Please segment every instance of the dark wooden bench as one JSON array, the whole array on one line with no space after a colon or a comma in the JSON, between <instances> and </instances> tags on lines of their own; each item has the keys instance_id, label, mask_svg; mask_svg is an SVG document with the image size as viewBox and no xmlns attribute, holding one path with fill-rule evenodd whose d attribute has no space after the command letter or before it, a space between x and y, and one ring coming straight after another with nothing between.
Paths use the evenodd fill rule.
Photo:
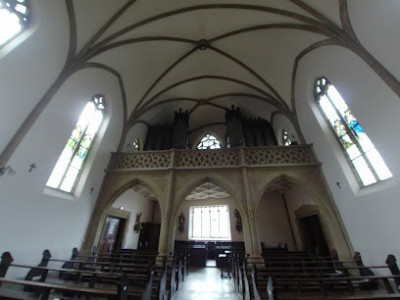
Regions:
<instances>
[{"instance_id":1,"label":"dark wooden bench","mask_svg":"<svg viewBox=\"0 0 400 300\"><path fill-rule=\"evenodd\" d=\"M7 289L3 292L3 286L0 290L0 296L5 297L9 299L34 299L34 294L41 299L49 299L51 291L54 291L75 293L81 295L85 295L88 299L92 296L98 296L115 297L120 300L127 299L127 295L128 287L126 286L119 289L116 286L114 289L106 288L108 289L95 288L87 287L79 285L67 285L45 282L17 279L0 278L0 282L3 284L6 283L9 285L17 285L25 287L30 287L36 292L27 293L22 291Z\"/></svg>"},{"instance_id":2,"label":"dark wooden bench","mask_svg":"<svg viewBox=\"0 0 400 300\"><path fill-rule=\"evenodd\" d=\"M33 266L18 264L12 264L13 260L10 253L3 253L2 260L0 264L0 275L3 277L1 282L5 282L9 285L18 285L23 287L25 291L20 291L3 288L0 288L0 296L8 297L12 294L12 299L23 298L29 299L32 293L38 293L44 297L53 290L72 292L79 294L86 294L89 298L92 291L93 295L104 294L108 294L103 290L110 290L109 293L115 296L122 297L120 289L125 288L124 293L130 297L150 300L153 290L154 271L151 267L147 269L147 274L135 273L115 272L106 272L81 269L68 269L50 268L41 264L37 266ZM30 269L24 279L25 280L4 278L9 267L24 268ZM59 274L68 275L68 281L58 276L48 276L49 272ZM49 252L45 251L47 260ZM160 291L161 294L165 294L165 291ZM85 276L88 282L84 282ZM42 286L46 284L49 286Z\"/></svg>"},{"instance_id":3,"label":"dark wooden bench","mask_svg":"<svg viewBox=\"0 0 400 300\"><path fill-rule=\"evenodd\" d=\"M398 299L400 296L399 291L400 273L393 255L389 255L386 266L364 266L360 254L356 251L354 264L344 267L345 264L338 262L342 269L328 266L319 267L314 265L303 267L298 267L287 265L284 267L274 267L256 268L254 265L250 274L251 278L252 293L255 300L266 299L276 299L276 295L280 299L381 299ZM373 271L378 269L385 270L388 275L375 275ZM391 282L395 284L396 288L394 290Z\"/></svg>"}]
</instances>

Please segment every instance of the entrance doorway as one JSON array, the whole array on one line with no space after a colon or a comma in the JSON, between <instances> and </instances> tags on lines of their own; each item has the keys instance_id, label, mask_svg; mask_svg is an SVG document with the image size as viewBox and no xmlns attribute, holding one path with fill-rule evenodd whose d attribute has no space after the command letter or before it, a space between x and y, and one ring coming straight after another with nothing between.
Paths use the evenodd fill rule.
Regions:
<instances>
[{"instance_id":1,"label":"entrance doorway","mask_svg":"<svg viewBox=\"0 0 400 300\"><path fill-rule=\"evenodd\" d=\"M107 216L105 223L103 232L99 247L99 254L107 254L112 252L116 249L120 249L122 244L124 230L126 222L126 219L111 216Z\"/></svg>"},{"instance_id":2,"label":"entrance doorway","mask_svg":"<svg viewBox=\"0 0 400 300\"><path fill-rule=\"evenodd\" d=\"M323 232L320 220L318 215L312 215L305 217L299 218L299 223L302 234L304 250L310 253L315 253L322 256L330 256L329 248L326 241L325 236Z\"/></svg>"}]
</instances>

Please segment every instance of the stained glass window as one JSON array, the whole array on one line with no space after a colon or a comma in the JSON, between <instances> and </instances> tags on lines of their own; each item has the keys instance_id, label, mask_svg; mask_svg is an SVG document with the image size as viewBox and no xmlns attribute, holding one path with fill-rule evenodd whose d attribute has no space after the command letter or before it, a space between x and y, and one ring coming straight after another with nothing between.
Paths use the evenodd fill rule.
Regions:
<instances>
[{"instance_id":1,"label":"stained glass window","mask_svg":"<svg viewBox=\"0 0 400 300\"><path fill-rule=\"evenodd\" d=\"M47 186L67 192L71 192L74 188L79 175L82 169L89 150L95 136L102 122L104 115L104 100L102 95L95 95L86 105L63 151L60 156L56 165L47 183Z\"/></svg>"},{"instance_id":2,"label":"stained glass window","mask_svg":"<svg viewBox=\"0 0 400 300\"><path fill-rule=\"evenodd\" d=\"M288 132L285 130L283 130L282 133L282 140L284 145L287 146L291 145L291 141L289 137Z\"/></svg>"},{"instance_id":3,"label":"stained glass window","mask_svg":"<svg viewBox=\"0 0 400 300\"><path fill-rule=\"evenodd\" d=\"M189 237L191 239L215 239L230 240L231 236L230 230L230 226L229 209L227 205L217 205L215 206L194 206L190 208L191 223Z\"/></svg>"},{"instance_id":4,"label":"stained glass window","mask_svg":"<svg viewBox=\"0 0 400 300\"><path fill-rule=\"evenodd\" d=\"M203 137L199 144L198 143L197 149L216 149L221 148L221 144L219 140L217 138L210 134L208 134L204 137Z\"/></svg>"},{"instance_id":5,"label":"stained glass window","mask_svg":"<svg viewBox=\"0 0 400 300\"><path fill-rule=\"evenodd\" d=\"M325 116L335 133L342 147L353 166L362 184L365 186L390 178L392 175L382 158L349 107L334 86L325 77L317 79L315 86L315 97L321 108Z\"/></svg>"},{"instance_id":6,"label":"stained glass window","mask_svg":"<svg viewBox=\"0 0 400 300\"><path fill-rule=\"evenodd\" d=\"M30 5L29 0L0 0L0 46L1 46L10 40L21 32L26 29L29 24L30 18Z\"/></svg>"}]
</instances>

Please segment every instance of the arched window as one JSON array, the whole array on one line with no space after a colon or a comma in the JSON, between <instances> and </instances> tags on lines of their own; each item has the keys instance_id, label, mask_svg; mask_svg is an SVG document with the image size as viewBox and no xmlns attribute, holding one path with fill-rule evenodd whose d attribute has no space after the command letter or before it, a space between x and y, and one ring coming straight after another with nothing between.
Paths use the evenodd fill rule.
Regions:
<instances>
[{"instance_id":1,"label":"arched window","mask_svg":"<svg viewBox=\"0 0 400 300\"><path fill-rule=\"evenodd\" d=\"M197 147L197 149L215 149L222 148L221 145L220 141L217 138L210 134L208 134L204 137L203 137Z\"/></svg>"},{"instance_id":2,"label":"arched window","mask_svg":"<svg viewBox=\"0 0 400 300\"><path fill-rule=\"evenodd\" d=\"M77 123L63 151L60 156L56 165L47 183L47 186L67 192L72 192L76 184L77 180L95 136L102 123L105 107L103 95L95 95L87 104L83 110Z\"/></svg>"},{"instance_id":3,"label":"arched window","mask_svg":"<svg viewBox=\"0 0 400 300\"><path fill-rule=\"evenodd\" d=\"M30 21L30 5L29 0L0 0L0 47L27 28Z\"/></svg>"},{"instance_id":4,"label":"arched window","mask_svg":"<svg viewBox=\"0 0 400 300\"><path fill-rule=\"evenodd\" d=\"M287 146L291 145L291 141L289 137L288 132L284 129L282 132L282 141L285 146Z\"/></svg>"},{"instance_id":5,"label":"arched window","mask_svg":"<svg viewBox=\"0 0 400 300\"><path fill-rule=\"evenodd\" d=\"M347 157L352 164L361 182L365 186L390 178L392 175L382 158L369 138L344 100L334 86L326 78L322 77L316 80L315 89L315 98L329 123L334 131Z\"/></svg>"}]
</instances>

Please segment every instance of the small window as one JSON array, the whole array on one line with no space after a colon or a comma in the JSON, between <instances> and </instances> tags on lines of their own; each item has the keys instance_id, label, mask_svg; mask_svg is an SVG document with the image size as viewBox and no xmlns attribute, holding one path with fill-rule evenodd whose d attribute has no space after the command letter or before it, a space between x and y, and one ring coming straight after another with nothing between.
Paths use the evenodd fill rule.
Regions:
<instances>
[{"instance_id":1,"label":"small window","mask_svg":"<svg viewBox=\"0 0 400 300\"><path fill-rule=\"evenodd\" d=\"M204 137L203 137L197 147L197 149L215 149L222 148L221 145L220 141L217 138L210 134L208 134Z\"/></svg>"},{"instance_id":2,"label":"small window","mask_svg":"<svg viewBox=\"0 0 400 300\"><path fill-rule=\"evenodd\" d=\"M83 166L91 145L102 123L105 109L103 96L99 95L95 95L87 104L81 114L76 126L71 135L46 185L53 188L68 192L72 192L76 184L78 178Z\"/></svg>"},{"instance_id":3,"label":"small window","mask_svg":"<svg viewBox=\"0 0 400 300\"><path fill-rule=\"evenodd\" d=\"M202 240L231 240L230 226L229 209L227 205L217 205L215 206L194 206L190 207L190 214L191 218L190 223L189 239Z\"/></svg>"},{"instance_id":4,"label":"small window","mask_svg":"<svg viewBox=\"0 0 400 300\"><path fill-rule=\"evenodd\" d=\"M346 154L346 156L352 164L361 182L365 186L390 178L392 175L385 163L372 142L344 100L334 86L325 77L317 79L315 86L315 97L328 122L335 133L342 148Z\"/></svg>"},{"instance_id":5,"label":"small window","mask_svg":"<svg viewBox=\"0 0 400 300\"><path fill-rule=\"evenodd\" d=\"M30 4L28 0L0 0L0 47L27 28L29 24L30 20Z\"/></svg>"},{"instance_id":6,"label":"small window","mask_svg":"<svg viewBox=\"0 0 400 300\"><path fill-rule=\"evenodd\" d=\"M289 146L291 145L291 141L289 137L288 132L285 130L283 130L282 133L282 141L285 146Z\"/></svg>"}]
</instances>

